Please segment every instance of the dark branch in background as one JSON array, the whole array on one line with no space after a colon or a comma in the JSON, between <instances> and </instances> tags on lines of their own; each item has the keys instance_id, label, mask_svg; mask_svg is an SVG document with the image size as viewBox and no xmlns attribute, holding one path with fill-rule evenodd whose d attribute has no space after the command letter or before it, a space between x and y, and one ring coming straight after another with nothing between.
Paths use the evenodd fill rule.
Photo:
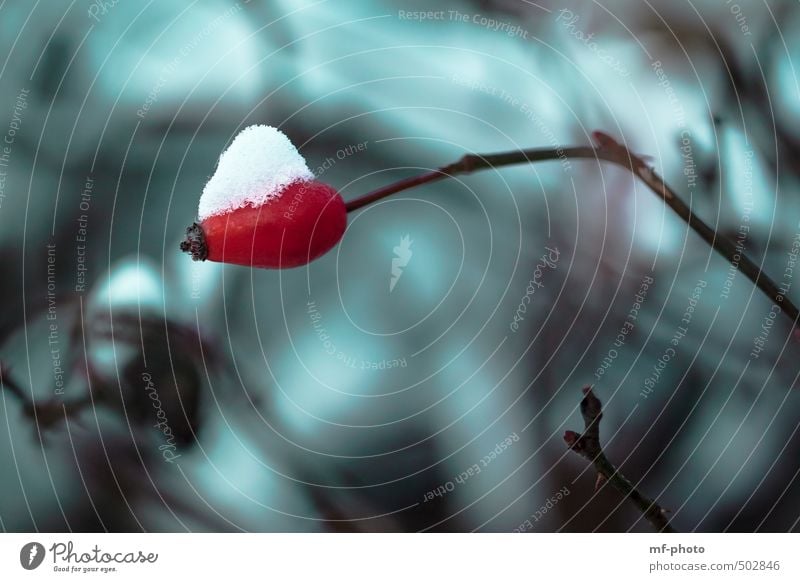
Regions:
<instances>
[{"instance_id":1,"label":"dark branch in background","mask_svg":"<svg viewBox=\"0 0 800 582\"><path fill-rule=\"evenodd\" d=\"M88 394L76 399L68 400L54 397L48 398L41 402L35 402L32 395L24 391L11 375L9 368L0 362L0 389L6 390L15 396L22 404L22 412L34 425L37 431L50 429L67 418L77 416L78 413L91 404L91 399Z\"/></svg>"},{"instance_id":2,"label":"dark branch in background","mask_svg":"<svg viewBox=\"0 0 800 582\"><path fill-rule=\"evenodd\" d=\"M563 159L593 159L614 163L628 170L641 180L714 249L749 278L793 323L797 323L800 311L762 270L757 264L738 250L736 244L718 233L691 211L690 207L638 156L602 132L593 132L599 147L581 146L558 149L544 149L522 150L503 153L482 155L466 155L457 162L417 176L405 179L381 188L348 202L345 209L350 212L392 194L418 186L442 180L456 175L467 174L477 171L511 165Z\"/></svg>"},{"instance_id":3,"label":"dark branch in background","mask_svg":"<svg viewBox=\"0 0 800 582\"><path fill-rule=\"evenodd\" d=\"M600 441L599 423L602 417L602 405L590 386L583 389L584 395L580 405L581 413L586 427L581 435L571 430L564 433L564 440L571 449L591 462L598 473L598 487L606 482L611 484L625 496L631 500L658 532L674 533L676 530L670 525L666 510L662 508L654 501L645 496L626 478L619 471L608 459L604 454Z\"/></svg>"}]
</instances>

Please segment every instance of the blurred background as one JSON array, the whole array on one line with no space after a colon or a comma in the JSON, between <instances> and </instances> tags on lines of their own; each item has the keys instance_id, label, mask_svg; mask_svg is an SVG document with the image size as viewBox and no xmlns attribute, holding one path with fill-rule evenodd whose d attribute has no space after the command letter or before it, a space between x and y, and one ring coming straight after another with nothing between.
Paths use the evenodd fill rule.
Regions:
<instances>
[{"instance_id":1,"label":"blurred background","mask_svg":"<svg viewBox=\"0 0 800 582\"><path fill-rule=\"evenodd\" d=\"M562 433L584 427L578 408L582 387L591 383L606 406L601 431L608 455L639 488L671 511L674 527L686 531L797 531L800 517L799 348L788 319L627 172L591 161L555 161L463 176L399 194L350 215L345 239L333 251L304 268L271 271L193 262L177 248L218 158L239 130L256 123L280 127L298 147L314 173L349 198L473 153L588 144L598 128L645 156L702 218L736 242L795 298L800 298L793 276L800 240L799 96L800 12L795 2L567 2L500 0L437 2L121 1L8 2L0 6L0 255L1 268L0 527L7 531L652 531L635 508L608 486L595 491L595 475L584 459L566 449Z\"/></svg>"}]
</instances>

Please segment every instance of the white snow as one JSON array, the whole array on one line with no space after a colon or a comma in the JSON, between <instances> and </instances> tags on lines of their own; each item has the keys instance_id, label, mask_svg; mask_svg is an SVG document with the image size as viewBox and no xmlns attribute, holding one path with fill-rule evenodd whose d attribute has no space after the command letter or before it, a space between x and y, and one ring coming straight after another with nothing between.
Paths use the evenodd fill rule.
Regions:
<instances>
[{"instance_id":1,"label":"white snow","mask_svg":"<svg viewBox=\"0 0 800 582\"><path fill-rule=\"evenodd\" d=\"M284 133L273 127L265 125L254 125L246 128L238 134L228 148L220 157L216 171L206 185L199 202L198 215L201 221L211 216L222 214L248 205L257 207L279 196L284 188L294 182L313 180L314 176L304 159Z\"/></svg>"}]
</instances>

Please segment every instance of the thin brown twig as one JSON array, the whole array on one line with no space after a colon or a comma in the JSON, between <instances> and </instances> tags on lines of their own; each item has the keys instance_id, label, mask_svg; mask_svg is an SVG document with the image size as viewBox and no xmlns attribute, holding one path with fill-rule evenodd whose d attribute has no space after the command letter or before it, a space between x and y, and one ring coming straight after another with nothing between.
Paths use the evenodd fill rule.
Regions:
<instances>
[{"instance_id":1,"label":"thin brown twig","mask_svg":"<svg viewBox=\"0 0 800 582\"><path fill-rule=\"evenodd\" d=\"M518 164L565 159L590 159L614 163L628 170L642 181L715 250L748 277L793 323L797 324L800 311L770 277L765 274L757 264L738 249L736 243L719 234L692 211L642 158L632 153L626 147L602 132L594 132L598 147L582 146L563 148L521 150L503 153L480 155L465 155L459 161L442 167L380 188L348 202L345 209L350 212L393 194L419 186L442 180L457 175L469 174L476 171Z\"/></svg>"},{"instance_id":2,"label":"thin brown twig","mask_svg":"<svg viewBox=\"0 0 800 582\"><path fill-rule=\"evenodd\" d=\"M671 525L667 516L667 511L658 504L641 493L607 458L600 443L599 423L602 417L602 404L593 392L591 386L583 388L584 396L580 405L581 412L585 425L583 433L579 434L573 431L565 431L564 439L570 449L587 459L593 464L598 475L597 488L606 482L611 484L634 504L658 532L672 533L676 531Z\"/></svg>"}]
</instances>

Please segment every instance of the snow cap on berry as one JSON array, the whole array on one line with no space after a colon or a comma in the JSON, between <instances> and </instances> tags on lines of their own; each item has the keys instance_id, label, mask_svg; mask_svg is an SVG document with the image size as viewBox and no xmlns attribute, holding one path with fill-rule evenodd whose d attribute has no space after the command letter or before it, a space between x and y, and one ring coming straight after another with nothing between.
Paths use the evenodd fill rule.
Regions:
<instances>
[{"instance_id":1,"label":"snow cap on berry","mask_svg":"<svg viewBox=\"0 0 800 582\"><path fill-rule=\"evenodd\" d=\"M281 195L283 189L295 182L314 180L314 176L301 155L284 133L273 127L265 125L254 125L246 128L238 134L230 145L220 157L216 171L206 185L199 202L198 215L201 221L211 216L220 215L247 206L257 207Z\"/></svg>"}]
</instances>

